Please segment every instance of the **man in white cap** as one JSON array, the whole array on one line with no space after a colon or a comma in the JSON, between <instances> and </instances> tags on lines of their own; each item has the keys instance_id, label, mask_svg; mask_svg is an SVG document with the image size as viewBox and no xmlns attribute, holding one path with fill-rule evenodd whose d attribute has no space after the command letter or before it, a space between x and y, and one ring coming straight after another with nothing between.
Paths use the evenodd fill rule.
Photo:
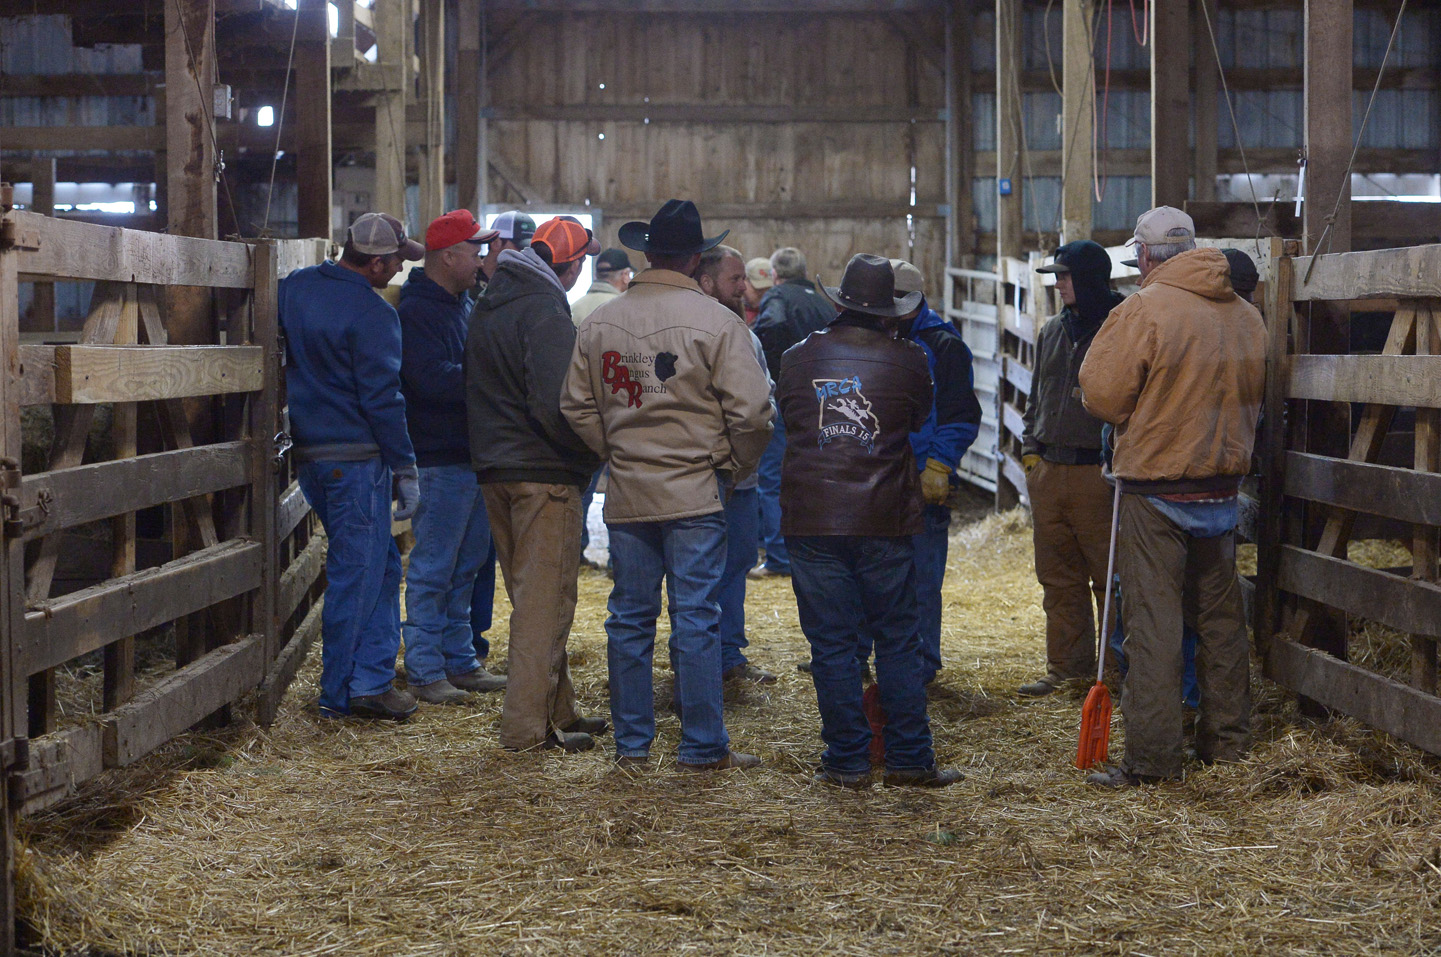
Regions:
<instances>
[{"instance_id":1,"label":"man in white cap","mask_svg":"<svg viewBox=\"0 0 1441 957\"><path fill-rule=\"evenodd\" d=\"M1117 561L1126 603L1124 651L1129 663L1121 698L1126 750L1121 765L1091 774L1088 783L1113 787L1180 776L1182 762L1182 620L1196 626L1200 709L1196 723L1196 749L1201 761L1236 760L1250 744L1249 650L1235 565L1234 535L1241 478L1248 472L1265 382L1266 334L1259 312L1231 289L1227 259L1218 249L1196 248L1192 219L1181 210L1159 206L1138 218L1133 240L1142 281L1140 290L1114 309L1096 334L1079 373L1085 409L1115 427L1114 475L1121 484Z\"/></svg>"},{"instance_id":2,"label":"man in white cap","mask_svg":"<svg viewBox=\"0 0 1441 957\"><path fill-rule=\"evenodd\" d=\"M328 261L293 272L279 286L279 319L287 341L286 379L299 487L323 523L328 537L320 705L322 716L406 719L417 707L415 697L392 686L400 640L399 593L402 562L391 535L391 484L400 500L394 519L409 519L419 503L418 473L401 390L401 326L395 309L374 292L388 284L406 260L421 259L425 247L405 236L401 222L386 214L366 213L352 224L339 262Z\"/></svg>"},{"instance_id":3,"label":"man in white cap","mask_svg":"<svg viewBox=\"0 0 1441 957\"><path fill-rule=\"evenodd\" d=\"M744 309L744 318L748 326L753 326L759 313L761 300L766 292L775 284L769 257L757 257L748 261L745 266L745 281L743 297Z\"/></svg>"},{"instance_id":4,"label":"man in white cap","mask_svg":"<svg viewBox=\"0 0 1441 957\"><path fill-rule=\"evenodd\" d=\"M479 281L487 284L494 275L498 265L499 256L506 250L522 251L528 247L536 231L536 223L532 217L520 211L512 210L500 214L491 225L496 233L496 238L489 241L486 254L480 266Z\"/></svg>"}]
</instances>

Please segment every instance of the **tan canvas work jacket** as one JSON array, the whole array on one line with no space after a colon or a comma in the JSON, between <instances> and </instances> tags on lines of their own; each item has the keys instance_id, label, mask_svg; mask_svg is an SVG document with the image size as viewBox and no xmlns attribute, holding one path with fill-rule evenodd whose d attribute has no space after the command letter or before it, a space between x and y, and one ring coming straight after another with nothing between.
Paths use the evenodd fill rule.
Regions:
<instances>
[{"instance_id":1,"label":"tan canvas work jacket","mask_svg":"<svg viewBox=\"0 0 1441 957\"><path fill-rule=\"evenodd\" d=\"M670 270L648 269L637 277L628 291L596 309L580 326L561 400L561 410L577 434L611 465L604 512L607 523L663 521L713 513L723 508L717 477L742 478L754 469L771 436L773 412L769 380L756 358L749 330L735 314L704 294L692 279Z\"/></svg>"},{"instance_id":2,"label":"tan canvas work jacket","mask_svg":"<svg viewBox=\"0 0 1441 957\"><path fill-rule=\"evenodd\" d=\"M1266 332L1258 310L1233 293L1226 258L1216 249L1194 249L1160 264L1148 274L1139 290L1114 309L1094 338L1079 374L1085 409L1116 426L1115 471L1129 490L1154 494L1234 490L1235 480L1248 472L1265 383Z\"/></svg>"}]
</instances>

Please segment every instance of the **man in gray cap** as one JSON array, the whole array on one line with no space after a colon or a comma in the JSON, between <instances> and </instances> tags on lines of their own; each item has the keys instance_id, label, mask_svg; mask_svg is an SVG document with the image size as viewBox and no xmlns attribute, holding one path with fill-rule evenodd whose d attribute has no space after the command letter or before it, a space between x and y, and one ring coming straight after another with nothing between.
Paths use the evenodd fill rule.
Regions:
<instances>
[{"instance_id":1,"label":"man in gray cap","mask_svg":"<svg viewBox=\"0 0 1441 957\"><path fill-rule=\"evenodd\" d=\"M634 275L627 253L623 250L612 248L603 251L594 261L594 278L585 295L572 306L572 321L576 328L599 306L615 298L625 291Z\"/></svg>"},{"instance_id":2,"label":"man in gray cap","mask_svg":"<svg viewBox=\"0 0 1441 957\"><path fill-rule=\"evenodd\" d=\"M1052 262L1037 271L1053 274L1064 309L1044 324L1038 334L1032 388L1025 406L1022 461L1032 513L1036 573L1043 590L1043 605L1046 615L1046 673L1018 689L1021 695L1037 697L1052 693L1067 680L1087 677L1095 668L1096 613L1092 609L1092 594L1098 608L1103 608L1112 495L1102 476L1102 423L1082 406L1077 376L1095 334L1122 298L1110 288L1111 260L1103 248L1089 240L1069 243L1057 249Z\"/></svg>"},{"instance_id":3,"label":"man in gray cap","mask_svg":"<svg viewBox=\"0 0 1441 957\"><path fill-rule=\"evenodd\" d=\"M1231 290L1228 262L1218 249L1196 248L1192 218L1178 209L1159 206L1138 218L1134 236L1142 288L1117 307L1096 334L1078 377L1087 411L1117 427L1113 471L1121 486L1116 560L1127 598L1125 652L1130 666L1121 692L1126 746L1121 765L1091 774L1087 783L1112 787L1179 776L1182 762L1182 620L1198 630L1197 669L1201 705L1196 723L1196 751L1202 761L1237 760L1250 746L1249 649L1235 566L1234 534L1240 481L1249 468L1265 382L1266 331L1258 311Z\"/></svg>"},{"instance_id":4,"label":"man in gray cap","mask_svg":"<svg viewBox=\"0 0 1441 957\"><path fill-rule=\"evenodd\" d=\"M295 271L279 284L279 320L287 341L286 381L300 488L328 535L325 602L322 623L322 670L319 706L323 716L405 719L417 709L415 697L392 686L400 640L400 555L391 535L391 486L400 500L394 519L409 519L419 503L419 478L401 390L402 330L396 309L375 293L398 273L404 261L422 259L424 246L406 237L401 222L386 214L366 213L351 225L340 259Z\"/></svg>"},{"instance_id":5,"label":"man in gray cap","mask_svg":"<svg viewBox=\"0 0 1441 957\"><path fill-rule=\"evenodd\" d=\"M481 264L479 276L481 282L488 282L497 269L500 254L507 249L519 252L528 247L536 231L536 221L528 214L515 210L500 213L490 226L498 235L488 243L487 252Z\"/></svg>"}]
</instances>

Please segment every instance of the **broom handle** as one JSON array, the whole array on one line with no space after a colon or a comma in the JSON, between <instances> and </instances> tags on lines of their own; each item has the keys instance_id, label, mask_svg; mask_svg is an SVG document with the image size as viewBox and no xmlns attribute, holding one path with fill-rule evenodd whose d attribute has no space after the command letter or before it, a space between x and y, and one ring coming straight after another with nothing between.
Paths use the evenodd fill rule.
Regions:
<instances>
[{"instance_id":1,"label":"broom handle","mask_svg":"<svg viewBox=\"0 0 1441 957\"><path fill-rule=\"evenodd\" d=\"M1108 554L1108 561L1106 577L1106 588L1101 625L1100 644L1100 651L1098 655L1098 663L1097 684L1102 683L1106 653L1109 642L1109 621L1112 602L1117 534L1119 521L1119 507L1122 490L1121 480L1116 475Z\"/></svg>"}]
</instances>

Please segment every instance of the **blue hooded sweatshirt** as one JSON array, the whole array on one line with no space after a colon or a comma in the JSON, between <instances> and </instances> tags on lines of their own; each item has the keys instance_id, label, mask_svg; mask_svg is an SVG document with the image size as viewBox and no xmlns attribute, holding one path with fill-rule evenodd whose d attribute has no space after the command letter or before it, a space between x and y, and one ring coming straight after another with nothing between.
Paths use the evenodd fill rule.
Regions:
<instances>
[{"instance_id":1,"label":"blue hooded sweatshirt","mask_svg":"<svg viewBox=\"0 0 1441 957\"><path fill-rule=\"evenodd\" d=\"M419 467L470 465L464 366L466 336L473 303L466 294L453 295L425 274L423 268L415 267L400 291L399 315L402 335L401 389L406 401L408 427Z\"/></svg>"},{"instance_id":2,"label":"blue hooded sweatshirt","mask_svg":"<svg viewBox=\"0 0 1441 957\"><path fill-rule=\"evenodd\" d=\"M954 470L978 434L982 411L974 391L972 353L952 324L938 314L922 299L920 310L911 327L907 338L920 345L926 354L934 386L934 402L928 418L920 430L911 434L910 439L916 458L918 471L924 469L927 459L934 458Z\"/></svg>"},{"instance_id":3,"label":"blue hooded sweatshirt","mask_svg":"<svg viewBox=\"0 0 1441 957\"><path fill-rule=\"evenodd\" d=\"M400 390L401 336L397 313L360 274L329 261L295 271L279 284L279 320L286 337L286 378L292 432L299 457L347 461L379 457L392 469L415 464L414 450L406 427L405 401Z\"/></svg>"}]
</instances>

